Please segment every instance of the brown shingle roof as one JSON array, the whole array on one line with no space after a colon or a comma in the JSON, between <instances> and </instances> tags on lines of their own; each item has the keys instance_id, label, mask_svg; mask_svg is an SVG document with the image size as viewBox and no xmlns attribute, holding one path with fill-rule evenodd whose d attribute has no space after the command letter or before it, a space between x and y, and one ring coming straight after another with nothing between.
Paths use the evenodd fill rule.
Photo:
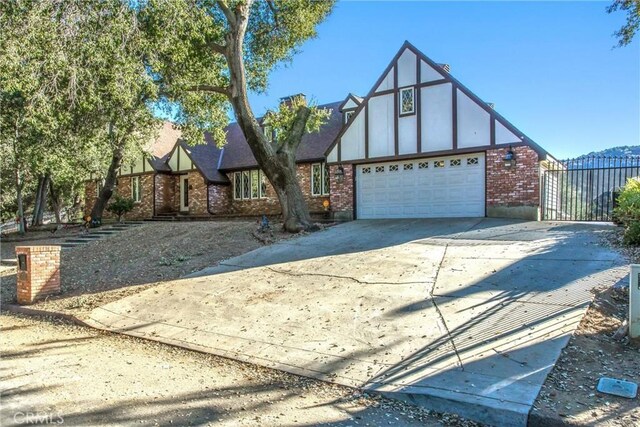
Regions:
<instances>
[{"instance_id":1,"label":"brown shingle roof","mask_svg":"<svg viewBox=\"0 0 640 427\"><path fill-rule=\"evenodd\" d=\"M327 108L332 110L331 114L327 122L320 128L319 132L305 134L297 151L296 156L298 162L308 162L325 159L324 153L329 146L341 130L343 122L342 114L338 110L341 102L328 103L330 104L319 105L318 108ZM257 163L247 143L243 133L237 123L233 123L226 127L227 137L227 144L225 145L221 163L220 170L226 171L258 167Z\"/></svg>"},{"instance_id":2,"label":"brown shingle roof","mask_svg":"<svg viewBox=\"0 0 640 427\"><path fill-rule=\"evenodd\" d=\"M156 171L171 171L166 162L173 148L181 136L181 131L175 128L171 122L164 122L161 127L158 135L155 140L149 143L145 149L151 156L148 161Z\"/></svg>"}]
</instances>

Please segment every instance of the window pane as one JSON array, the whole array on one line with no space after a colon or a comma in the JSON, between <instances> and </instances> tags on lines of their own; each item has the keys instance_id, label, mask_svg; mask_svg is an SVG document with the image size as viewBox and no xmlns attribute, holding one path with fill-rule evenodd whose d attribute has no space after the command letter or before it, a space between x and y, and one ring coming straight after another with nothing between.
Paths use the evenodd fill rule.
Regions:
<instances>
[{"instance_id":1,"label":"window pane","mask_svg":"<svg viewBox=\"0 0 640 427\"><path fill-rule=\"evenodd\" d=\"M320 164L313 164L312 167L311 185L312 189L312 195L320 195L321 190L322 186L322 174Z\"/></svg>"},{"instance_id":2,"label":"window pane","mask_svg":"<svg viewBox=\"0 0 640 427\"><path fill-rule=\"evenodd\" d=\"M251 173L251 198L258 198L259 196L259 171L257 170L252 170Z\"/></svg>"},{"instance_id":3,"label":"window pane","mask_svg":"<svg viewBox=\"0 0 640 427\"><path fill-rule=\"evenodd\" d=\"M246 171L242 172L242 198L245 199L249 199L250 197L250 176L249 171Z\"/></svg>"},{"instance_id":4,"label":"window pane","mask_svg":"<svg viewBox=\"0 0 640 427\"><path fill-rule=\"evenodd\" d=\"M330 181L329 176L330 178L329 170L329 166L325 163L324 163L323 184L323 194L328 195L330 192Z\"/></svg>"},{"instance_id":5,"label":"window pane","mask_svg":"<svg viewBox=\"0 0 640 427\"><path fill-rule=\"evenodd\" d=\"M242 194L241 187L242 189L241 180L241 174L237 172L235 173L234 174L234 198L236 199L240 199L242 198Z\"/></svg>"},{"instance_id":6,"label":"window pane","mask_svg":"<svg viewBox=\"0 0 640 427\"><path fill-rule=\"evenodd\" d=\"M263 172L261 170L260 172L260 197L262 198L266 198L267 188L267 179Z\"/></svg>"},{"instance_id":7,"label":"window pane","mask_svg":"<svg viewBox=\"0 0 640 427\"><path fill-rule=\"evenodd\" d=\"M400 108L401 106L400 113L403 114L412 113L414 110L414 95L413 88L405 88L407 89L402 89L400 93L401 97L400 102Z\"/></svg>"}]
</instances>

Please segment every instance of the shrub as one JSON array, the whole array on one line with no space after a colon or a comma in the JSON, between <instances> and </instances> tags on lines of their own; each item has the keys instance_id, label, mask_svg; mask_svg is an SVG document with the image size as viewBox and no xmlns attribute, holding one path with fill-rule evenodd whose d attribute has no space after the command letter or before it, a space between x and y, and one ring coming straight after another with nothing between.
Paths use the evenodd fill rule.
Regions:
<instances>
[{"instance_id":1,"label":"shrub","mask_svg":"<svg viewBox=\"0 0 640 427\"><path fill-rule=\"evenodd\" d=\"M117 215L119 223L124 215L132 210L134 206L134 202L132 198L127 198L116 195L114 201L107 206L107 210Z\"/></svg>"},{"instance_id":2,"label":"shrub","mask_svg":"<svg viewBox=\"0 0 640 427\"><path fill-rule=\"evenodd\" d=\"M640 244L640 180L631 177L627 182L617 200L617 206L614 210L614 216L625 226L624 241L625 244L636 245Z\"/></svg>"}]
</instances>

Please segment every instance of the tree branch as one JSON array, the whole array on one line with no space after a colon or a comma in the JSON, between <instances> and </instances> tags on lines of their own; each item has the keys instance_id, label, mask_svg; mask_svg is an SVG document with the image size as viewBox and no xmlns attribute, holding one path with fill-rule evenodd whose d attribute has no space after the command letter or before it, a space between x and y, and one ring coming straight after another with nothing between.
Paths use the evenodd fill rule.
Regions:
<instances>
[{"instance_id":1,"label":"tree branch","mask_svg":"<svg viewBox=\"0 0 640 427\"><path fill-rule=\"evenodd\" d=\"M311 115L311 109L306 106L302 106L296 111L296 116L290 130L289 131L286 139L283 145L285 146L294 153L297 149L301 142L305 132L307 123Z\"/></svg>"},{"instance_id":2,"label":"tree branch","mask_svg":"<svg viewBox=\"0 0 640 427\"><path fill-rule=\"evenodd\" d=\"M227 0L218 0L217 3L218 7L221 9L227 20L229 25L234 28L236 24L236 19L234 14L229 7L226 1Z\"/></svg>"}]
</instances>

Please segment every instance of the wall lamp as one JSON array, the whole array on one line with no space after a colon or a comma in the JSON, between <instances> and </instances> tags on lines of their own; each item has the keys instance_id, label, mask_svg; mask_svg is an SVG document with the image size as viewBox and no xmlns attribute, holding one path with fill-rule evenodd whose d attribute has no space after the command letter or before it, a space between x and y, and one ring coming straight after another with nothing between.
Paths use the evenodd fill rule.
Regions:
<instances>
[{"instance_id":1,"label":"wall lamp","mask_svg":"<svg viewBox=\"0 0 640 427\"><path fill-rule=\"evenodd\" d=\"M503 160L505 168L511 168L515 167L516 163L516 158L515 153L512 146L509 146L509 148L504 157Z\"/></svg>"},{"instance_id":2,"label":"wall lamp","mask_svg":"<svg viewBox=\"0 0 640 427\"><path fill-rule=\"evenodd\" d=\"M343 183L344 179L344 167L341 165L339 165L337 169L335 174L336 180L339 183Z\"/></svg>"}]
</instances>

